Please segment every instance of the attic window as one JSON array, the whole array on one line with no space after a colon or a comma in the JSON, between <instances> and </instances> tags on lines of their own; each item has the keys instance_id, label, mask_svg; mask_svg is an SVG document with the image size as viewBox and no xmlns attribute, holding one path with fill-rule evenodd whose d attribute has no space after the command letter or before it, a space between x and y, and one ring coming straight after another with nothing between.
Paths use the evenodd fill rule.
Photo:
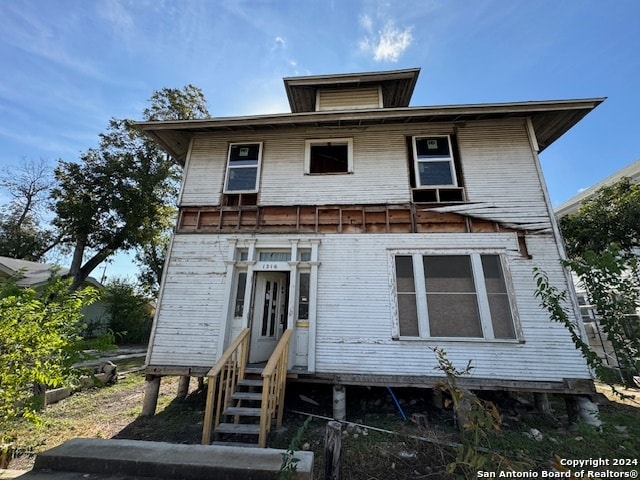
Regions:
<instances>
[{"instance_id":1,"label":"attic window","mask_svg":"<svg viewBox=\"0 0 640 480\"><path fill-rule=\"evenodd\" d=\"M307 140L305 147L305 174L341 174L353 172L353 152L352 139L348 138L341 139Z\"/></svg>"}]
</instances>

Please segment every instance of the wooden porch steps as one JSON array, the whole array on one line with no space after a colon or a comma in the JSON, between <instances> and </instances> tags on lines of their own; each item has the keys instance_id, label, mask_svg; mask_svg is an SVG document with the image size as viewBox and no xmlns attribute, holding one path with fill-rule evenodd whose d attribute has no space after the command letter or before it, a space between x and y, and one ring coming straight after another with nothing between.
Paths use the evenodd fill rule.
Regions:
<instances>
[{"instance_id":1,"label":"wooden porch steps","mask_svg":"<svg viewBox=\"0 0 640 480\"><path fill-rule=\"evenodd\" d=\"M232 394L232 399L237 400L260 401L261 401L262 397L262 393L248 392L237 392L236 390L236 392Z\"/></svg>"},{"instance_id":2,"label":"wooden porch steps","mask_svg":"<svg viewBox=\"0 0 640 480\"><path fill-rule=\"evenodd\" d=\"M238 379L235 390L231 395L231 403L222 413L222 421L214 431L214 445L232 445L258 447L258 439L260 432L260 424L263 382L261 378L262 368L253 367L249 372L245 371L245 378Z\"/></svg>"},{"instance_id":3,"label":"wooden porch steps","mask_svg":"<svg viewBox=\"0 0 640 480\"><path fill-rule=\"evenodd\" d=\"M268 361L263 364L247 364L250 328L245 328L225 351L207 374L209 381L203 426L202 442L205 446L212 443L249 442L262 448L266 447L267 437L273 425L280 429L282 423L287 374L287 361L292 330L286 328Z\"/></svg>"},{"instance_id":4,"label":"wooden porch steps","mask_svg":"<svg viewBox=\"0 0 640 480\"><path fill-rule=\"evenodd\" d=\"M249 379L245 378L245 379L238 380L237 385L245 387L256 387L261 388L264 382L260 379Z\"/></svg>"},{"instance_id":5,"label":"wooden porch steps","mask_svg":"<svg viewBox=\"0 0 640 480\"><path fill-rule=\"evenodd\" d=\"M225 415L259 417L261 414L261 408L251 407L228 407L224 412Z\"/></svg>"},{"instance_id":6,"label":"wooden porch steps","mask_svg":"<svg viewBox=\"0 0 640 480\"><path fill-rule=\"evenodd\" d=\"M215 431L217 434L224 433L236 434L247 435L259 435L260 426L259 424L229 423L220 423Z\"/></svg>"}]
</instances>

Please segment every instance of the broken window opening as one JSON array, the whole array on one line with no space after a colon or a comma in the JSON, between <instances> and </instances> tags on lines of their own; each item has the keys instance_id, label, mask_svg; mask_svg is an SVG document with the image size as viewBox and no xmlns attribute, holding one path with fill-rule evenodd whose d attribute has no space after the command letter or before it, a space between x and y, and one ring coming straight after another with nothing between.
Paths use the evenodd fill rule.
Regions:
<instances>
[{"instance_id":1,"label":"broken window opening","mask_svg":"<svg viewBox=\"0 0 640 480\"><path fill-rule=\"evenodd\" d=\"M333 139L331 140L309 140L306 142L305 161L305 174L341 174L352 173L353 157L352 143L351 139Z\"/></svg>"}]
</instances>

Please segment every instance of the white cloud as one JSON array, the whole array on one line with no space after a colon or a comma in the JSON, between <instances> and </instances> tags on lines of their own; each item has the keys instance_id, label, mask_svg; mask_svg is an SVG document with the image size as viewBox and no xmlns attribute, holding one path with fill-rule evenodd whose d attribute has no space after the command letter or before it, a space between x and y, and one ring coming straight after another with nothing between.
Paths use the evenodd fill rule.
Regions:
<instances>
[{"instance_id":1,"label":"white cloud","mask_svg":"<svg viewBox=\"0 0 640 480\"><path fill-rule=\"evenodd\" d=\"M363 14L360 18L360 24L364 30L370 33L373 32L373 22L370 16L366 14Z\"/></svg>"},{"instance_id":2,"label":"white cloud","mask_svg":"<svg viewBox=\"0 0 640 480\"><path fill-rule=\"evenodd\" d=\"M411 27L397 28L392 21L388 21L383 28L373 34L373 21L367 14L360 17L360 24L368 33L359 45L361 51L372 55L375 61L386 61L397 62L399 58L412 43L413 39Z\"/></svg>"},{"instance_id":3,"label":"white cloud","mask_svg":"<svg viewBox=\"0 0 640 480\"><path fill-rule=\"evenodd\" d=\"M278 36L275 39L276 46L284 47L285 45L285 41L282 37Z\"/></svg>"}]
</instances>

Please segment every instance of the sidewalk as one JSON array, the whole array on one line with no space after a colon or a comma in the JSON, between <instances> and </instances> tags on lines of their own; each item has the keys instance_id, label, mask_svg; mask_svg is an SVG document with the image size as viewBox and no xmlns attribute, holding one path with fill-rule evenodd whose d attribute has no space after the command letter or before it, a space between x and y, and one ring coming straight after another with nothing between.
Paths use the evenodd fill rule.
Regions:
<instances>
[{"instance_id":1,"label":"sidewalk","mask_svg":"<svg viewBox=\"0 0 640 480\"><path fill-rule=\"evenodd\" d=\"M212 445L188 445L159 442L105 439L87 439L77 438L37 455L33 470L16 477L3 477L24 480L98 479L103 480L166 480L170 479L193 480L207 479L234 480L264 480L278 478L284 450ZM302 451L295 453L297 471L292 478L300 480L312 479L314 452Z\"/></svg>"}]
</instances>

